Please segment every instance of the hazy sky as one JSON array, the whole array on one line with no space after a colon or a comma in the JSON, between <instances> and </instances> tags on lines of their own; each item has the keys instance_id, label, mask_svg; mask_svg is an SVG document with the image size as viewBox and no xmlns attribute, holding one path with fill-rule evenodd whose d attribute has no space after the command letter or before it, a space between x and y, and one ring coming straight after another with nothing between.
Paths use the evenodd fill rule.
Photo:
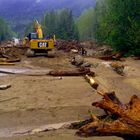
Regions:
<instances>
[{"instance_id":1,"label":"hazy sky","mask_svg":"<svg viewBox=\"0 0 140 140\"><path fill-rule=\"evenodd\" d=\"M36 0L36 3L38 3L42 0Z\"/></svg>"}]
</instances>

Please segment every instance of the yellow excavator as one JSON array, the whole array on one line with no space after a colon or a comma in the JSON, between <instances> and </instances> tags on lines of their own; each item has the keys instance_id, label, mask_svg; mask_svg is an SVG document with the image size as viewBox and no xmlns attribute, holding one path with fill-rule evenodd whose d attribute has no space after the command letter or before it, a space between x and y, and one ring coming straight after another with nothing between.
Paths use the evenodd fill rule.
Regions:
<instances>
[{"instance_id":1,"label":"yellow excavator","mask_svg":"<svg viewBox=\"0 0 140 140\"><path fill-rule=\"evenodd\" d=\"M54 57L55 53L54 51L55 45L55 36L51 38L49 37L48 36L45 40L43 37L43 33L42 28L38 21L36 19L34 22L34 31L33 33L29 33L27 37L25 37L24 41L24 45L29 47L26 53L26 54L28 57L32 57L38 55L46 55L50 57Z\"/></svg>"}]
</instances>

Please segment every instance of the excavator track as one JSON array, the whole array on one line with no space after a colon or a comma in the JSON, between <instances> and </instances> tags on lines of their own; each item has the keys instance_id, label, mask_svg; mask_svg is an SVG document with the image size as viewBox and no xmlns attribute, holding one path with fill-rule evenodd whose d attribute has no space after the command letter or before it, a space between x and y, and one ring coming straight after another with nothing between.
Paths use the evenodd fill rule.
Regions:
<instances>
[{"instance_id":1,"label":"excavator track","mask_svg":"<svg viewBox=\"0 0 140 140\"><path fill-rule=\"evenodd\" d=\"M26 53L26 56L29 57L34 57L35 55L35 51L30 49L28 49Z\"/></svg>"},{"instance_id":2,"label":"excavator track","mask_svg":"<svg viewBox=\"0 0 140 140\"><path fill-rule=\"evenodd\" d=\"M49 51L48 50L47 55L48 57L53 58L55 57L55 51L53 50Z\"/></svg>"}]
</instances>

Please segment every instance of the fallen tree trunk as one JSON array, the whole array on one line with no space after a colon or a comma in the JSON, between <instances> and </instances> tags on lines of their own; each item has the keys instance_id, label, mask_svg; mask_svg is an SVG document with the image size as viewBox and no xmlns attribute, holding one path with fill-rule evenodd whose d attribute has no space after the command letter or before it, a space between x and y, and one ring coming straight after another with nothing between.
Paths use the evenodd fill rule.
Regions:
<instances>
[{"instance_id":1,"label":"fallen tree trunk","mask_svg":"<svg viewBox=\"0 0 140 140\"><path fill-rule=\"evenodd\" d=\"M94 102L92 105L96 107L98 107L102 109L106 112L107 112L107 116L104 118L100 116L101 117L96 117L92 118L93 121L81 127L77 133L78 135L87 136L109 136L114 135L123 137L130 136L138 136L136 137L140 138L140 99L135 95L133 96L128 104L122 104L118 98L116 97L115 93L105 93L107 94L103 94L103 100L102 100L98 102Z\"/></svg>"},{"instance_id":2,"label":"fallen tree trunk","mask_svg":"<svg viewBox=\"0 0 140 140\"><path fill-rule=\"evenodd\" d=\"M90 69L86 68L80 68L82 69L70 70L56 70L50 71L49 75L54 76L82 76L90 73L94 74L94 72L91 72Z\"/></svg>"},{"instance_id":3,"label":"fallen tree trunk","mask_svg":"<svg viewBox=\"0 0 140 140\"><path fill-rule=\"evenodd\" d=\"M16 64L9 62L8 62L0 62L0 65L7 65L12 66Z\"/></svg>"},{"instance_id":4,"label":"fallen tree trunk","mask_svg":"<svg viewBox=\"0 0 140 140\"><path fill-rule=\"evenodd\" d=\"M140 56L136 56L138 57L134 57L135 60L140 60Z\"/></svg>"}]
</instances>

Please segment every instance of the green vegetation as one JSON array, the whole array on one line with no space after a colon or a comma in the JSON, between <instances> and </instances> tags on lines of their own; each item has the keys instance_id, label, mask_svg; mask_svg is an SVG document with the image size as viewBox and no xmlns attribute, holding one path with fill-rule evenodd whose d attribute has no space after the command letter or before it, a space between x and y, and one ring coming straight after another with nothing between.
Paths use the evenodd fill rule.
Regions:
<instances>
[{"instance_id":1,"label":"green vegetation","mask_svg":"<svg viewBox=\"0 0 140 140\"><path fill-rule=\"evenodd\" d=\"M96 38L101 41L103 41L111 45L115 50L124 52L131 53L135 54L139 52L140 54L140 45L139 47L140 41L140 35L139 37L140 31L140 7L140 1L138 0L126 0L128 1L122 0L113 1L115 0L106 0L106 5L104 5L104 15L105 16L101 15L102 19L101 17L102 20L99 22L98 27L96 30Z\"/></svg>"},{"instance_id":2,"label":"green vegetation","mask_svg":"<svg viewBox=\"0 0 140 140\"><path fill-rule=\"evenodd\" d=\"M44 35L54 35L54 33L57 37L57 38L61 39L70 40L74 39L78 39L78 32L76 27L75 24L72 13L72 11L65 9L62 10L54 12L47 12L44 16L42 20L43 29L44 31Z\"/></svg>"},{"instance_id":3,"label":"green vegetation","mask_svg":"<svg viewBox=\"0 0 140 140\"><path fill-rule=\"evenodd\" d=\"M118 1L112 0L98 0L96 6L94 9L90 9L81 15L78 20L77 23L79 31L80 39L89 39L87 38L95 39L100 42L109 44L110 45L117 51L121 51L126 53L128 54L132 54L139 55L140 53L140 4L140 0L116 0Z\"/></svg>"},{"instance_id":4,"label":"green vegetation","mask_svg":"<svg viewBox=\"0 0 140 140\"><path fill-rule=\"evenodd\" d=\"M26 36L30 33L33 32L34 28L33 30L33 22L32 22L28 24L25 29L24 36Z\"/></svg>"},{"instance_id":5,"label":"green vegetation","mask_svg":"<svg viewBox=\"0 0 140 140\"><path fill-rule=\"evenodd\" d=\"M0 19L0 41L2 41L10 39L14 34L10 28L9 27L7 23L1 18Z\"/></svg>"},{"instance_id":6,"label":"green vegetation","mask_svg":"<svg viewBox=\"0 0 140 140\"><path fill-rule=\"evenodd\" d=\"M94 20L94 8L90 8L90 9L84 12L76 22L76 24L78 28L79 34L79 38L80 40L84 40L93 39L94 37L93 26L94 22L93 18Z\"/></svg>"}]
</instances>

